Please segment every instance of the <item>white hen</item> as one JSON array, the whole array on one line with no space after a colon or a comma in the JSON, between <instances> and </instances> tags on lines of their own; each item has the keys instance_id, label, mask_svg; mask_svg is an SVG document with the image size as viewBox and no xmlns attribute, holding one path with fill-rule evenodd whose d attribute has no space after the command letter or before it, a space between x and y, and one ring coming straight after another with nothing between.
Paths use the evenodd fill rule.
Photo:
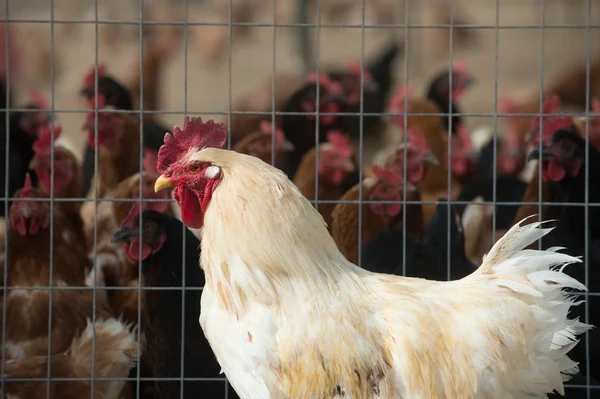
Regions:
<instances>
[{"instance_id":1,"label":"white hen","mask_svg":"<svg viewBox=\"0 0 600 399\"><path fill-rule=\"evenodd\" d=\"M347 261L337 249L320 216L282 172L253 157L207 146L221 146L225 140L215 139L215 125L186 120L184 131L177 129L174 137L168 136L159 156L159 168L164 173L156 182L155 190L175 185L175 198L181 207L183 221L192 227L203 227L201 265L206 274L200 323L226 375L241 398L507 398L543 398L553 390L563 393L563 381L578 368L566 355L576 343L576 337L590 327L566 316L574 301L562 288L586 289L556 267L581 260L552 250L523 250L552 229L541 229L539 223L514 227L489 251L482 265L472 274L458 281L440 282L371 273ZM211 129L204 141L196 142L204 129Z\"/></svg>"}]
</instances>

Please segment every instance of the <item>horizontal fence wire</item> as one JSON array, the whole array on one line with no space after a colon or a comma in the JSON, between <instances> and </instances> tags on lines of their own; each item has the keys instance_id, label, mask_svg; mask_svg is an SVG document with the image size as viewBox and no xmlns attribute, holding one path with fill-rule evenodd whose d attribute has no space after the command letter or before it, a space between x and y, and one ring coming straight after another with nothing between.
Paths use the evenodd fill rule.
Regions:
<instances>
[{"instance_id":1,"label":"horizontal fence wire","mask_svg":"<svg viewBox=\"0 0 600 399\"><path fill-rule=\"evenodd\" d=\"M234 0L229 0L227 22L199 22L190 20L190 6L194 3L188 0L183 1L184 20L148 21L145 0L139 0L139 20L125 18L121 20L100 18L99 0L94 0L94 19L56 18L55 0L50 1L50 19L39 19L29 15L12 15L5 0L4 15L0 21L16 27L20 24L46 24L50 26L50 108L31 109L12 105L10 85L6 89L6 108L0 108L0 112L10 116L11 112L49 113L58 126L61 124L61 115L94 114L94 170L97 172L101 167L98 134L99 117L104 114L130 114L139 117L140 133L148 123L148 116L178 116L181 121L177 125L182 126L184 116L222 116L229 127L234 116L263 116L275 125L280 116L310 116L318 120L324 116L340 117L359 116L357 163L358 163L358 182L367 177L365 164L369 163L365 154L365 117L404 117L404 131L408 131L408 116L448 117L447 131L452 129L451 116L461 116L462 118L492 118L493 178L492 199L479 201L409 199L405 183L401 200L371 200L363 196L363 185L358 186L358 200L320 199L319 194L323 189L319 181L324 178L315 170L315 199L309 200L318 211L325 205L358 204L358 242L363 240L363 204L402 204L402 274L406 276L409 205L444 205L447 209L446 225L446 262L448 280L451 278L453 240L451 229L453 207L470 205L492 207L491 228L494 242L497 230L497 215L502 206L536 206L539 215L545 207L583 208L585 211L585 248L586 254L592 243L589 236L591 211L600 204L590 202L589 191L595 188L586 186L584 201L546 201L542 199L542 179L538 187L538 201L502 201L497 198L504 188L497 183L498 138L504 121L515 117L540 118L550 116L585 118L585 139L590 137L589 117L600 117L593 112L542 113L545 69L549 61L545 55L546 35L555 30L586 32L586 109L590 109L590 61L596 33L591 30L600 28L599 21L593 21L592 0L577 2L577 7L585 7L586 23L547 23L546 18L551 3L555 7L560 1L541 0L539 7L539 23L507 23L499 18L505 3L498 0L488 2L490 9L494 9L494 23L457 23L458 0L448 0L450 14L448 23L424 23L415 21L415 14L424 12L421 10L436 7L436 5L423 3L417 6L415 1L403 0L394 6L394 23L371 23L367 19L368 0L358 0L361 23L333 23L325 20L322 9L328 0L295 0L293 22L278 22L278 0L273 0L272 22L234 22ZM494 82L491 90L487 89L487 97L493 105L494 112L463 112L409 113L406 100L404 112L367 112L361 99L358 112L328 112L319 108L323 96L318 89L314 112L285 112L277 108L275 75L281 68L278 56L278 36L284 28L298 28L298 48L293 49L301 55L305 72L316 72L317 84L321 83L321 74L328 69L322 63L322 53L327 51L323 37L327 29L351 29L361 32L358 46L361 53L357 59L362 72L367 68L368 60L365 53L368 48L367 31L391 30L390 36L403 45L405 54L402 61L396 62L395 79L410 84L414 75L420 80L424 72L408 66L426 63L424 55L414 54L428 44L416 36L425 30L448 30L448 57L444 56L450 65L456 59L454 33L461 29L494 31L493 56ZM55 59L58 46L55 29L63 25L93 25L95 30L94 57L87 62L94 65L95 96L99 94L99 28L103 26L139 26L140 88L138 110L74 108L73 106L57 107ZM187 285L185 255L192 244L187 241L185 226L182 226L182 285L154 287L143 282L143 245L138 245L137 281L130 286L99 284L96 279L90 285L10 285L7 265L13 250L4 226L3 310L2 316L2 389L0 394L6 396L5 384L11 382L45 382L46 397L50 399L52 386L49 382L90 382L89 395L92 398L99 396L95 392L97 382L112 381L132 382L136 392L131 397L142 398L142 382L224 382L223 397L228 399L232 388L224 377L217 378L185 377L186 339L190 338L182 333L179 365L180 376L173 378L142 376L142 367L137 367L134 374L122 378L104 378L96 375L98 371L92 361L91 378L62 378L53 376L53 365L49 360L44 378L14 378L5 376L6 366L15 360L11 360L7 350L8 298L13 293L28 295L28 291L48 291L48 338L53 328L53 297L57 291L93 291L93 321L101 319L97 302L108 292L137 292L137 304L145 303L144 293L180 290L183 293L202 292L204 288ZM499 54L500 31L534 30L541 35L539 65L530 65L531 68L540 68L539 111L533 113L502 113L497 110L501 85L499 83L500 55ZM144 28L178 27L183 29L183 86L179 89L184 100L178 109L144 109L144 68L142 67L148 50L145 48ZM271 54L260 54L272 69L273 84L269 95L271 99L270 111L241 111L235 109L234 78L234 28L272 28ZM188 65L191 28L220 27L228 29L224 45L227 47L223 68L227 68L226 87L226 108L215 106L213 112L206 107L197 107L188 100L189 95L199 95L196 91L201 89L192 86L190 76L196 73L195 66ZM100 197L100 184L97 179L92 187L94 195L91 197L56 198L53 194L48 197L18 198L9 194L9 153L11 129L9 118L5 122L6 146L5 182L7 183L1 200L4 201L6 225L10 223L8 216L12 205L23 201L49 203L50 232L48 263L51 282L55 273L54 238L63 232L55 231L55 207L64 203L94 203L94 224L91 250L91 269L101 265L99 246L102 233L99 208L103 202L141 204L174 203L173 199L143 198L143 179L139 179L138 193L135 198ZM586 335L583 383L581 379L565 385L571 389L580 390L589 399L599 394L600 384L593 380L589 332ZM144 333L139 326L142 325L144 316L141 305L136 308L136 364L142 364L144 354L141 349ZM447 167L447 198L451 197L453 183L449 159L453 156L452 135L447 144L448 161L438 160ZM594 308L588 303L590 298L600 298L600 291L572 292L585 298L585 319L589 321ZM186 295L181 296L181 309L171 309L174 313L181 310L181 331L186 331ZM588 287L595 282L590 280L590 260L584 255L585 285ZM6 80L10 81L9 32L6 37ZM589 148L586 149L584 172L589 183L591 174L597 172L589 168ZM137 215L138 240L143 241L143 222L141 212ZM92 360L99 355L96 351L97 329L92 329ZM408 181L407 149L404 148L403 182ZM271 141L271 164L276 162L276 140L274 134ZM365 76L360 74L360 98L365 99ZM143 151L139 155L139 174L145 173ZM227 149L233 148L234 138L230 128L228 131ZM50 191L54 192L55 168L52 167L50 176ZM320 143L323 134L315 123L315 142ZM449 95L452 103L453 87L456 83L449 74ZM358 251L358 266L363 266L363 250ZM315 151L315 164L320 165L320 151ZM55 354L48 339L48 358ZM180 397L187 397L183 385L180 388ZM139 141L140 148L145 147L142 133ZM54 151L51 152L51 163L55 163ZM537 43L531 46L531 51L537 51ZM407 135L403 135L403 143L407 143ZM55 139L52 139L52 149L55 150ZM542 140L539 140L539 150L542 150ZM542 173L541 162L537 173ZM245 78L253 79L250 72Z\"/></svg>"}]
</instances>

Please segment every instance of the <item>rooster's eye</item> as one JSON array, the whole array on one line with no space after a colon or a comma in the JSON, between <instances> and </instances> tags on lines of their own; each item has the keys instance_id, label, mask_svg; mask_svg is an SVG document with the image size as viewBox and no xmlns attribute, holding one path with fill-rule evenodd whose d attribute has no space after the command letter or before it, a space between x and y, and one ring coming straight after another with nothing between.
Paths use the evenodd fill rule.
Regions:
<instances>
[{"instance_id":1,"label":"rooster's eye","mask_svg":"<svg viewBox=\"0 0 600 399\"><path fill-rule=\"evenodd\" d=\"M150 230L152 227L152 223L148 222L145 222L143 228L145 230Z\"/></svg>"},{"instance_id":2,"label":"rooster's eye","mask_svg":"<svg viewBox=\"0 0 600 399\"><path fill-rule=\"evenodd\" d=\"M201 170L201 166L199 165L194 165L193 167L192 165L192 170L196 172L200 171Z\"/></svg>"}]
</instances>

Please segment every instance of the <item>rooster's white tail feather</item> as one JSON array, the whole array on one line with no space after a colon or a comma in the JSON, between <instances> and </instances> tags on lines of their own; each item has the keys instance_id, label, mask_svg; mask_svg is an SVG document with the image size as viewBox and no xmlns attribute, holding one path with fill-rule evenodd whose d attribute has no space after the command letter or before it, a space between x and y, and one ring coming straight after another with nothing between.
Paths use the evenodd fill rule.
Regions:
<instances>
[{"instance_id":1,"label":"rooster's white tail feather","mask_svg":"<svg viewBox=\"0 0 600 399\"><path fill-rule=\"evenodd\" d=\"M568 358L567 354L578 342L578 336L592 327L575 319L568 319L569 310L584 301L575 301L576 295L563 292L564 288L586 291L586 286L562 271L566 265L583 262L580 258L558 252L563 247L553 247L543 251L539 250L524 249L554 229L541 227L550 221L522 224L529 218L525 218L513 227L496 243L485 257L483 263L474 275L492 275L493 284L513 291L516 297L528 305L534 316L535 322L527 326L527 341L532 345L535 367L559 393L564 394L563 382L578 371L577 363ZM552 377L558 375L557 370L562 377L562 382Z\"/></svg>"}]
</instances>

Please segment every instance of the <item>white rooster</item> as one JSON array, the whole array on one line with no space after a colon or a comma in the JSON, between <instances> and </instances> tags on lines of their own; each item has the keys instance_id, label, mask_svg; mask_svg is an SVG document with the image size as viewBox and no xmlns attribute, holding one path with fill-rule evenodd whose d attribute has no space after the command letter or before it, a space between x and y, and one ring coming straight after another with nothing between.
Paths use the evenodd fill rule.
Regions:
<instances>
[{"instance_id":1,"label":"white rooster","mask_svg":"<svg viewBox=\"0 0 600 399\"><path fill-rule=\"evenodd\" d=\"M175 198L181 208L184 224L201 229L202 249L200 263L207 277L202 297L200 323L226 376L241 398L423 398L543 398L554 390L563 393L563 382L579 369L566 355L577 342L577 337L591 327L566 316L575 301L561 290L566 287L585 291L585 286L555 268L581 260L556 251L523 250L552 229L540 229L540 223L512 227L487 255L482 265L472 274L458 281L442 282L372 273L345 260L330 236L320 215L282 172L257 158L221 149L227 133L225 125L185 118L183 131L175 126L173 136L167 134L159 155L158 168L163 174L156 180L155 191L175 185Z\"/></svg>"}]
</instances>

